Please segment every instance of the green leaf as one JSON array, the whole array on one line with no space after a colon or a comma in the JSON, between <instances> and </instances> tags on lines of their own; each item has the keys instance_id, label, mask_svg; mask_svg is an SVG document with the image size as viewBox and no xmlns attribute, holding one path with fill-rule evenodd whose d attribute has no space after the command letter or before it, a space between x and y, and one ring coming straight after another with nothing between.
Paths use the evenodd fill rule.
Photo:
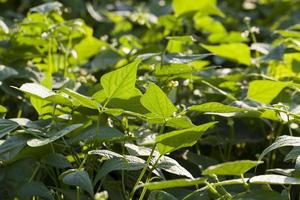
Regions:
<instances>
[{"instance_id":1,"label":"green leaf","mask_svg":"<svg viewBox=\"0 0 300 200\"><path fill-rule=\"evenodd\" d=\"M86 191L92 196L94 195L92 182L91 181L87 172L85 171L74 170L67 174L63 177L63 181L64 183L69 185L78 186L82 189Z\"/></svg>"},{"instance_id":2,"label":"green leaf","mask_svg":"<svg viewBox=\"0 0 300 200\"><path fill-rule=\"evenodd\" d=\"M272 151L278 148L286 146L291 146L295 147L300 146L300 137L296 137L285 135L281 136L279 136L272 145L271 145L264 150L259 157L259 160L261 160L265 155L271 151Z\"/></svg>"},{"instance_id":3,"label":"green leaf","mask_svg":"<svg viewBox=\"0 0 300 200\"><path fill-rule=\"evenodd\" d=\"M186 129L174 131L160 135L156 137L156 141L158 149L161 154L166 154L184 147L188 147L194 145L200 138L204 132L213 127L216 123L217 122L211 122L209 123L203 124L198 126Z\"/></svg>"},{"instance_id":4,"label":"green leaf","mask_svg":"<svg viewBox=\"0 0 300 200\"><path fill-rule=\"evenodd\" d=\"M195 105L190 107L189 110L194 111L200 112L202 113L207 112L224 113L241 112L245 111L245 109L237 107L226 105L216 102L209 102L199 105Z\"/></svg>"},{"instance_id":5,"label":"green leaf","mask_svg":"<svg viewBox=\"0 0 300 200\"><path fill-rule=\"evenodd\" d=\"M93 56L100 52L101 48L105 47L107 44L104 42L92 36L88 36L82 40L76 45L75 45L74 49L77 53L77 58L72 61L72 63L77 64L83 64L86 62Z\"/></svg>"},{"instance_id":6,"label":"green leaf","mask_svg":"<svg viewBox=\"0 0 300 200\"><path fill-rule=\"evenodd\" d=\"M158 86L153 83L150 83L148 88L146 92L141 98L141 102L144 107L152 113L151 117L156 118L161 118L165 120L173 115L173 113L177 111L177 109L170 100L165 94Z\"/></svg>"},{"instance_id":7,"label":"green leaf","mask_svg":"<svg viewBox=\"0 0 300 200\"><path fill-rule=\"evenodd\" d=\"M224 17L224 15L221 10L219 10L216 6L216 1L210 0L200 0L202 1L196 0L187 0L189 1L181 0L173 0L173 4L172 5L176 16L178 16L192 12L197 12L197 11L207 15L210 14L217 15L223 17Z\"/></svg>"},{"instance_id":8,"label":"green leaf","mask_svg":"<svg viewBox=\"0 0 300 200\"><path fill-rule=\"evenodd\" d=\"M214 175L212 174L219 175L240 175L245 173L251 169L259 164L264 163L260 161L242 160L241 160L239 161L227 162L209 167L203 171L203 175Z\"/></svg>"},{"instance_id":9,"label":"green leaf","mask_svg":"<svg viewBox=\"0 0 300 200\"><path fill-rule=\"evenodd\" d=\"M185 129L190 128L195 126L188 117L184 116L180 117L176 117L172 118L171 119L167 121L166 126L168 126L172 127L176 129Z\"/></svg>"},{"instance_id":10,"label":"green leaf","mask_svg":"<svg viewBox=\"0 0 300 200\"><path fill-rule=\"evenodd\" d=\"M0 119L0 138L4 137L5 135L14 130L18 127L19 127L19 124L13 121L5 119Z\"/></svg>"},{"instance_id":11,"label":"green leaf","mask_svg":"<svg viewBox=\"0 0 300 200\"><path fill-rule=\"evenodd\" d=\"M54 196L53 198L52 193L44 184L45 183L39 182L34 181L32 182L26 183L20 188L19 195L21 198L22 199L26 199L31 198L34 196L42 197L43 199L50 200L54 200Z\"/></svg>"},{"instance_id":12,"label":"green leaf","mask_svg":"<svg viewBox=\"0 0 300 200\"><path fill-rule=\"evenodd\" d=\"M127 99L133 96L136 96L137 92L136 93L137 89L135 87L137 68L140 62L141 61L137 60L127 65L126 66L106 74L101 77L101 84L104 90L107 100L114 98Z\"/></svg>"},{"instance_id":13,"label":"green leaf","mask_svg":"<svg viewBox=\"0 0 300 200\"><path fill-rule=\"evenodd\" d=\"M0 113L6 113L7 111L6 107L5 107L1 105L0 106Z\"/></svg>"},{"instance_id":14,"label":"green leaf","mask_svg":"<svg viewBox=\"0 0 300 200\"><path fill-rule=\"evenodd\" d=\"M47 88L46 87L36 83L25 83L18 89L25 93L42 99L46 99L48 97L54 96L55 94L56 93L52 91Z\"/></svg>"},{"instance_id":15,"label":"green leaf","mask_svg":"<svg viewBox=\"0 0 300 200\"><path fill-rule=\"evenodd\" d=\"M250 65L251 63L251 58L250 51L249 47L245 44L241 43L232 43L230 44L226 44L216 45L206 45L202 44L202 47L211 52L221 57L223 57L227 59L235 61L241 64Z\"/></svg>"},{"instance_id":16,"label":"green leaf","mask_svg":"<svg viewBox=\"0 0 300 200\"><path fill-rule=\"evenodd\" d=\"M77 129L83 125L81 124L73 124L59 131L53 131L50 133L48 138L34 139L30 139L32 140L27 141L27 144L32 147L37 147L49 144L50 143L57 140L62 137Z\"/></svg>"},{"instance_id":17,"label":"green leaf","mask_svg":"<svg viewBox=\"0 0 300 200\"><path fill-rule=\"evenodd\" d=\"M13 68L2 65L0 65L0 81L2 81L11 77L14 76L18 75L18 72L14 69Z\"/></svg>"},{"instance_id":18,"label":"green leaf","mask_svg":"<svg viewBox=\"0 0 300 200\"><path fill-rule=\"evenodd\" d=\"M255 191L250 191L246 193L241 193L234 197L233 200L264 200L268 199L277 200L286 200L288 199L284 199L280 194L280 193L274 191L266 190L253 190Z\"/></svg>"},{"instance_id":19,"label":"green leaf","mask_svg":"<svg viewBox=\"0 0 300 200\"><path fill-rule=\"evenodd\" d=\"M55 2L44 3L44 4L31 8L30 11L33 12L48 13L48 12L60 10L60 9L63 5L59 2L55 1Z\"/></svg>"},{"instance_id":20,"label":"green leaf","mask_svg":"<svg viewBox=\"0 0 300 200\"><path fill-rule=\"evenodd\" d=\"M256 80L251 82L250 82L248 91L247 96L247 98L260 102L260 103L269 104L271 103L273 99L275 99L282 90L290 84L288 82L284 82L265 80Z\"/></svg>"},{"instance_id":21,"label":"green leaf","mask_svg":"<svg viewBox=\"0 0 300 200\"><path fill-rule=\"evenodd\" d=\"M96 183L110 172L120 170L138 170L142 169L145 165L145 161L142 159L135 156L125 155L123 156L114 152L106 150L94 150L89 152L89 154L101 155L109 159L101 166L94 180L94 183Z\"/></svg>"},{"instance_id":22,"label":"green leaf","mask_svg":"<svg viewBox=\"0 0 300 200\"><path fill-rule=\"evenodd\" d=\"M65 97L61 95L57 94L51 90L50 90L46 87L36 83L25 83L18 89L21 91L27 94L32 97L31 101L36 101L40 99L41 99L55 103L70 106L72 106L72 103ZM45 103L41 101L40 103L44 104ZM37 98L39 99L34 99Z\"/></svg>"},{"instance_id":23,"label":"green leaf","mask_svg":"<svg viewBox=\"0 0 300 200\"><path fill-rule=\"evenodd\" d=\"M57 153L51 153L53 154L49 154L44 157L42 161L46 164L54 167L62 169L66 168L71 167L71 166L70 162L66 159L64 155Z\"/></svg>"},{"instance_id":24,"label":"green leaf","mask_svg":"<svg viewBox=\"0 0 300 200\"><path fill-rule=\"evenodd\" d=\"M300 179L286 176L281 175L269 174L267 175L263 175L255 176L249 179L249 182L253 184L264 184L281 185L300 185Z\"/></svg>"},{"instance_id":25,"label":"green leaf","mask_svg":"<svg viewBox=\"0 0 300 200\"><path fill-rule=\"evenodd\" d=\"M171 188L182 187L186 187L199 185L204 184L207 179L205 178L196 178L194 179L176 179L164 181L156 182L152 182L141 185L141 187L144 187L150 190L157 190Z\"/></svg>"},{"instance_id":26,"label":"green leaf","mask_svg":"<svg viewBox=\"0 0 300 200\"><path fill-rule=\"evenodd\" d=\"M189 172L183 167L175 160L167 156L162 156L159 161L157 165L157 168L162 169L170 173L175 174L181 176L185 176L189 178L193 179L193 177L191 173Z\"/></svg>"},{"instance_id":27,"label":"green leaf","mask_svg":"<svg viewBox=\"0 0 300 200\"><path fill-rule=\"evenodd\" d=\"M298 146L293 147L293 148L289 153L285 155L284 161L293 160L297 159L297 158L300 154L300 145Z\"/></svg>"},{"instance_id":28,"label":"green leaf","mask_svg":"<svg viewBox=\"0 0 300 200\"><path fill-rule=\"evenodd\" d=\"M67 94L71 97L81 105L88 108L95 109L99 109L99 107L98 103L91 99L91 98L78 93L67 88L64 88L62 91Z\"/></svg>"}]
</instances>

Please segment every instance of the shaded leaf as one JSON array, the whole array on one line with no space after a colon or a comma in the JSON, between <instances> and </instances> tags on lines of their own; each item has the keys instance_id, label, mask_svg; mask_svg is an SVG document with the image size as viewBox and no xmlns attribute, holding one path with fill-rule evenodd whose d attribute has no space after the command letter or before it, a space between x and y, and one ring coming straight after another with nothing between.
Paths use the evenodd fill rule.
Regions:
<instances>
[{"instance_id":1,"label":"shaded leaf","mask_svg":"<svg viewBox=\"0 0 300 200\"><path fill-rule=\"evenodd\" d=\"M20 188L19 195L22 199L25 199L30 198L34 196L42 197L44 199L50 200L54 200L54 198L51 191L43 184L45 183L39 182L33 181L35 182L26 183Z\"/></svg>"},{"instance_id":2,"label":"shaded leaf","mask_svg":"<svg viewBox=\"0 0 300 200\"><path fill-rule=\"evenodd\" d=\"M45 138L37 139L37 138L27 141L27 144L32 147L36 147L46 145L68 134L73 131L82 126L82 124L73 124L59 131L55 131L51 132L51 133L49 138Z\"/></svg>"},{"instance_id":3,"label":"shaded leaf","mask_svg":"<svg viewBox=\"0 0 300 200\"><path fill-rule=\"evenodd\" d=\"M286 135L282 136L279 136L275 141L275 142L268 147L263 151L259 157L259 160L261 160L265 155L271 151L272 151L278 148L286 146L292 146L297 147L295 146L300 146L300 139L299 137L295 137Z\"/></svg>"},{"instance_id":4,"label":"shaded leaf","mask_svg":"<svg viewBox=\"0 0 300 200\"><path fill-rule=\"evenodd\" d=\"M5 119L0 119L0 138L4 137L5 135L14 130L18 127L19 127L19 124L13 121Z\"/></svg>"},{"instance_id":5,"label":"shaded leaf","mask_svg":"<svg viewBox=\"0 0 300 200\"><path fill-rule=\"evenodd\" d=\"M82 171L77 170L73 171L72 171L64 176L63 178L63 182L66 184L75 186L79 186L82 189L86 191L87 191L92 197L94 193L93 190L93 186L88 174L86 171Z\"/></svg>"}]
</instances>

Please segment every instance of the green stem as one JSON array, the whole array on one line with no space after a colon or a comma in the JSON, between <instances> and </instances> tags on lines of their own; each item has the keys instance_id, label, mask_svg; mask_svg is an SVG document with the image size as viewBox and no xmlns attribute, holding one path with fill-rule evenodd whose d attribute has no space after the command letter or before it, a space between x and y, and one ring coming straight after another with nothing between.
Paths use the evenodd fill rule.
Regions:
<instances>
[{"instance_id":1,"label":"green stem","mask_svg":"<svg viewBox=\"0 0 300 200\"><path fill-rule=\"evenodd\" d=\"M80 189L77 185L76 189L77 193L76 191L77 196L76 194L76 200L80 200Z\"/></svg>"},{"instance_id":2,"label":"green stem","mask_svg":"<svg viewBox=\"0 0 300 200\"><path fill-rule=\"evenodd\" d=\"M150 163L152 158L155 151L156 146L155 144L152 148L150 155L149 155L145 164L135 184L129 196L129 200L132 200L135 192L137 188L137 187L144 175Z\"/></svg>"},{"instance_id":3,"label":"green stem","mask_svg":"<svg viewBox=\"0 0 300 200\"><path fill-rule=\"evenodd\" d=\"M33 172L33 173L28 182L32 182L38 171L40 167L40 163L38 163Z\"/></svg>"},{"instance_id":4,"label":"green stem","mask_svg":"<svg viewBox=\"0 0 300 200\"><path fill-rule=\"evenodd\" d=\"M152 173L156 167L160 159L163 155L159 155L150 171L146 179L145 183L148 183L150 181ZM141 194L139 198L139 200L143 200L145 194L147 190L146 187L145 188L144 186Z\"/></svg>"}]
</instances>

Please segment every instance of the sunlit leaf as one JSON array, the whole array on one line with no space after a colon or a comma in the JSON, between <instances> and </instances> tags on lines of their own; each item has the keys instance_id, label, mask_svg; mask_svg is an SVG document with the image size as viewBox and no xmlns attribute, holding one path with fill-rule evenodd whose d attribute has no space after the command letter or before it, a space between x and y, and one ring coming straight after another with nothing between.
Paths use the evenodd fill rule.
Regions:
<instances>
[{"instance_id":1,"label":"sunlit leaf","mask_svg":"<svg viewBox=\"0 0 300 200\"><path fill-rule=\"evenodd\" d=\"M239 161L227 162L220 164L211 166L204 170L203 173L205 175L213 175L211 174L220 175L240 175L245 173L251 169L252 168L263 162L259 161L243 160L242 160Z\"/></svg>"},{"instance_id":2,"label":"sunlit leaf","mask_svg":"<svg viewBox=\"0 0 300 200\"><path fill-rule=\"evenodd\" d=\"M174 131L163 134L156 137L156 141L158 149L161 154L166 154L184 147L188 147L194 145L200 138L204 132L213 127L216 123L217 122L212 122L190 128L181 130Z\"/></svg>"}]
</instances>

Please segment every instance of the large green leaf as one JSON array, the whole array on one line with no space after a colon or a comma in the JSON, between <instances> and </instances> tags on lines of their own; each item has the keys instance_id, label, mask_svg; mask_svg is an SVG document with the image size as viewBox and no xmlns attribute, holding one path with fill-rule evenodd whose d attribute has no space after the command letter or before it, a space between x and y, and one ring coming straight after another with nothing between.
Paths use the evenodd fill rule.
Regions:
<instances>
[{"instance_id":1,"label":"large green leaf","mask_svg":"<svg viewBox=\"0 0 300 200\"><path fill-rule=\"evenodd\" d=\"M63 177L63 181L64 183L69 185L78 186L82 189L86 191L92 196L93 196L94 192L93 191L93 186L88 174L86 171L74 170L72 170Z\"/></svg>"},{"instance_id":2,"label":"large green leaf","mask_svg":"<svg viewBox=\"0 0 300 200\"><path fill-rule=\"evenodd\" d=\"M144 187L150 190L155 190L171 188L182 187L186 187L199 185L204 184L207 179L205 178L196 178L194 179L176 179L164 181L156 182L152 182L141 185L141 187Z\"/></svg>"},{"instance_id":3,"label":"large green leaf","mask_svg":"<svg viewBox=\"0 0 300 200\"><path fill-rule=\"evenodd\" d=\"M175 15L178 16L188 13L192 12L196 12L198 11L204 14L211 14L221 16L221 17L224 16L224 15L221 10L218 9L216 5L216 1L210 0L191 0L187 1L183 0L173 0L173 8L175 12Z\"/></svg>"},{"instance_id":4,"label":"large green leaf","mask_svg":"<svg viewBox=\"0 0 300 200\"><path fill-rule=\"evenodd\" d=\"M156 141L158 149L161 154L166 154L184 147L188 147L194 145L200 138L204 132L213 127L216 123L217 122L211 122L209 123L203 124L198 126L186 129L174 131L163 134L156 137Z\"/></svg>"},{"instance_id":5,"label":"large green leaf","mask_svg":"<svg viewBox=\"0 0 300 200\"><path fill-rule=\"evenodd\" d=\"M19 124L13 121L5 119L0 119L0 138L4 136L10 132L14 130L18 127L19 127Z\"/></svg>"},{"instance_id":6,"label":"large green leaf","mask_svg":"<svg viewBox=\"0 0 300 200\"><path fill-rule=\"evenodd\" d=\"M230 44L213 45L202 45L202 47L211 52L221 57L223 57L237 62L241 64L250 65L251 63L251 56L249 47L245 44L241 43L232 43Z\"/></svg>"},{"instance_id":7,"label":"large green leaf","mask_svg":"<svg viewBox=\"0 0 300 200\"><path fill-rule=\"evenodd\" d=\"M133 96L136 96L137 92L137 90L135 87L137 68L140 62L141 61L137 60L127 65L126 66L106 74L101 77L101 84L105 93L106 98L109 100L113 98L127 99Z\"/></svg>"},{"instance_id":8,"label":"large green leaf","mask_svg":"<svg viewBox=\"0 0 300 200\"><path fill-rule=\"evenodd\" d=\"M288 82L284 82L265 80L257 80L250 82L248 91L247 96L250 99L252 99L265 104L270 104L284 88L288 86L289 84Z\"/></svg>"},{"instance_id":9,"label":"large green leaf","mask_svg":"<svg viewBox=\"0 0 300 200\"><path fill-rule=\"evenodd\" d=\"M289 136L287 135L282 135L284 136L279 136L272 145L271 145L264 150L259 157L259 160L261 160L265 155L271 151L272 151L278 148L286 146L293 146L295 147L300 146L300 137Z\"/></svg>"},{"instance_id":10,"label":"large green leaf","mask_svg":"<svg viewBox=\"0 0 300 200\"><path fill-rule=\"evenodd\" d=\"M73 124L59 131L53 131L47 135L49 135L49 137L47 138L38 138L32 139L28 141L27 142L28 145L32 147L37 147L41 146L46 145L68 134L73 131L82 126L82 124Z\"/></svg>"},{"instance_id":11,"label":"large green leaf","mask_svg":"<svg viewBox=\"0 0 300 200\"><path fill-rule=\"evenodd\" d=\"M240 175L245 173L262 162L260 161L242 160L239 161L227 162L220 164L211 166L204 170L203 173L205 175L213 175L211 174L220 175Z\"/></svg>"},{"instance_id":12,"label":"large green leaf","mask_svg":"<svg viewBox=\"0 0 300 200\"><path fill-rule=\"evenodd\" d=\"M146 92L141 98L141 102L144 107L151 112L151 117L154 118L160 118L165 120L173 115L173 113L177 111L177 109L170 100L165 94L158 86L153 83L150 83L148 88Z\"/></svg>"},{"instance_id":13,"label":"large green leaf","mask_svg":"<svg viewBox=\"0 0 300 200\"><path fill-rule=\"evenodd\" d=\"M44 184L45 183L39 182L34 181L34 182L25 183L20 189L19 194L19 195L22 199L26 199L31 198L34 196L42 197L43 199L50 200L54 200L54 196L53 198L52 193Z\"/></svg>"}]
</instances>

